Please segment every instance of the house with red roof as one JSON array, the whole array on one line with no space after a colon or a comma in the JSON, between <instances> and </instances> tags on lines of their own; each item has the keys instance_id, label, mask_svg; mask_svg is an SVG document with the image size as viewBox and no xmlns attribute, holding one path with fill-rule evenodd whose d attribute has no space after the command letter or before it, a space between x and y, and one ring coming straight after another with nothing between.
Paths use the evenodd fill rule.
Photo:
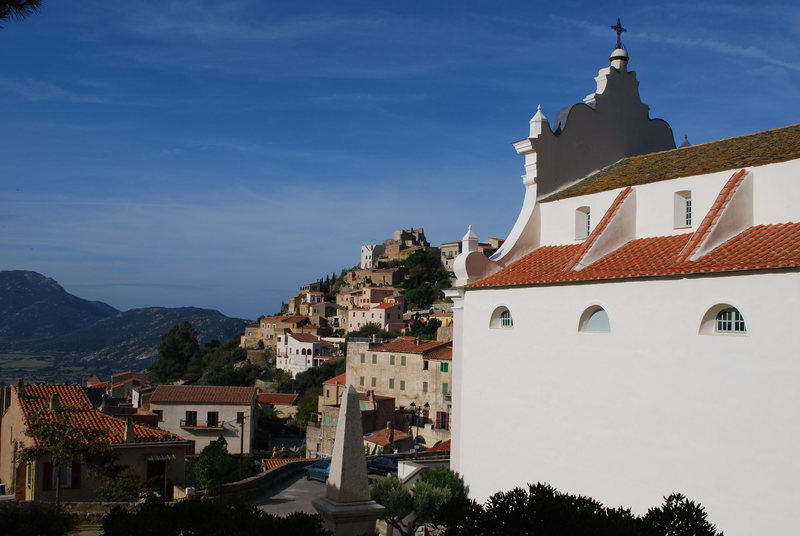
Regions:
<instances>
[{"instance_id":1,"label":"house with red roof","mask_svg":"<svg viewBox=\"0 0 800 536\"><path fill-rule=\"evenodd\" d=\"M392 301L369 306L350 309L347 313L347 332L356 331L369 324L374 324L379 326L383 331L402 331L406 326L403 316L403 305L401 301Z\"/></svg>"},{"instance_id":2,"label":"house with red roof","mask_svg":"<svg viewBox=\"0 0 800 536\"><path fill-rule=\"evenodd\" d=\"M454 303L454 350L452 467L463 475L473 497L480 501L498 491L538 481L552 483L563 491L589 495L607 504L627 504L638 514L676 490L703 504L717 527L744 534L782 534L794 521L790 508L775 506L799 501L800 466L794 462L800 427L797 417L800 336L794 322L800 301L800 124L676 149L671 129L665 121L651 118L639 95L636 74L628 69L628 52L619 46L596 78L597 90L550 121L540 107L528 124L529 134L513 146L526 159L521 213L503 246L489 259L479 249L477 236L469 228L454 266L457 283L448 293ZM526 452L511 463L486 463L486 439L510 436Z\"/></svg>"},{"instance_id":3,"label":"house with red roof","mask_svg":"<svg viewBox=\"0 0 800 536\"><path fill-rule=\"evenodd\" d=\"M274 412L277 417L284 419L293 418L296 414L298 409L297 404L298 395L294 393L258 393L257 398L259 406L263 409Z\"/></svg>"},{"instance_id":4,"label":"house with red roof","mask_svg":"<svg viewBox=\"0 0 800 536\"><path fill-rule=\"evenodd\" d=\"M255 387L212 386L200 385L158 385L150 396L150 411L159 416L159 427L191 441L194 453L198 454L213 441L217 441L221 438L225 440L228 452L235 454L242 453L249 453L252 447L255 431L254 419L257 402L257 392Z\"/></svg>"},{"instance_id":5,"label":"house with red roof","mask_svg":"<svg viewBox=\"0 0 800 536\"><path fill-rule=\"evenodd\" d=\"M21 448L37 445L37 438L25 434L29 424L36 419L52 419L57 411L62 411L78 434L92 435L99 441L107 442L119 455L118 463L130 467L158 493L167 498L173 497L173 488L184 484L185 456L191 443L179 436L158 428L135 423L132 418L122 418L105 413L93 405L81 385L32 385L21 380L18 384L3 388L0 394L2 413L0 420L0 482L6 484L8 493L14 493L18 500L55 501L55 483L60 482L62 501L94 501L98 481L79 460L73 460L67 467L56 467L47 455L33 463L23 463L20 458Z\"/></svg>"}]
</instances>

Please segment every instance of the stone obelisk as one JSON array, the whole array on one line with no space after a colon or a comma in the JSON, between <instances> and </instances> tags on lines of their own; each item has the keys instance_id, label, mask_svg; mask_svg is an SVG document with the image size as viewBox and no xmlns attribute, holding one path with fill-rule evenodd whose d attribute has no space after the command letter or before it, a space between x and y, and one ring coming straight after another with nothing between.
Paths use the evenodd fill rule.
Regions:
<instances>
[{"instance_id":1,"label":"stone obelisk","mask_svg":"<svg viewBox=\"0 0 800 536\"><path fill-rule=\"evenodd\" d=\"M363 438L363 431L357 391L350 385L342 397L329 476L325 496L317 498L312 503L324 520L325 528L338 536L357 536L374 532L377 519L383 514L385 508L370 499Z\"/></svg>"}]
</instances>

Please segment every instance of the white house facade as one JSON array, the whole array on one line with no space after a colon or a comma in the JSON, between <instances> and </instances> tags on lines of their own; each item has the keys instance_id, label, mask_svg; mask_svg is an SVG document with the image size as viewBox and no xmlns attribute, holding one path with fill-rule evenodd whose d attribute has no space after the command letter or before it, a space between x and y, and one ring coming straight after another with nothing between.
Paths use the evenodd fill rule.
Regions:
<instances>
[{"instance_id":1,"label":"white house facade","mask_svg":"<svg viewBox=\"0 0 800 536\"><path fill-rule=\"evenodd\" d=\"M630 506L639 514L676 491L704 505L712 522L727 534L788 534L800 531L792 506L800 502L799 413L800 333L793 319L800 305L800 125L677 149L664 146L665 123L650 120L635 88L635 74L627 71L627 52L619 48L612 53L611 67L599 71L596 90L573 115L571 106L552 127L540 109L531 121L531 137L514 145L526 158L525 197L519 219L503 247L489 260L477 250L477 237L469 230L454 266L457 286L447 292L454 301L453 468L463 474L476 500L529 483L546 482L563 491L591 496L610 506ZM512 464L486 464L486 438L509 437L520 449ZM578 152L580 146L604 147L603 151ZM559 145L572 128L575 137ZM503 399L487 405L487 395Z\"/></svg>"}]
</instances>

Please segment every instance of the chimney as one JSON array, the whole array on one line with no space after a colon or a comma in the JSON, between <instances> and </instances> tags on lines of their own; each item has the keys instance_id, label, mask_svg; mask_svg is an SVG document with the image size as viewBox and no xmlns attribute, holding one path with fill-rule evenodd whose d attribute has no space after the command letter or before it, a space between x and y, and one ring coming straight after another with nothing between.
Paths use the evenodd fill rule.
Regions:
<instances>
[{"instance_id":1,"label":"chimney","mask_svg":"<svg viewBox=\"0 0 800 536\"><path fill-rule=\"evenodd\" d=\"M25 384L24 379L20 378L18 381L18 397L20 398L24 398L26 397L25 388Z\"/></svg>"},{"instance_id":2,"label":"chimney","mask_svg":"<svg viewBox=\"0 0 800 536\"><path fill-rule=\"evenodd\" d=\"M101 403L99 407L99 411L103 413L110 414L111 412L110 403L109 405L108 398L109 398L107 394L103 393L101 397Z\"/></svg>"},{"instance_id":3,"label":"chimney","mask_svg":"<svg viewBox=\"0 0 800 536\"><path fill-rule=\"evenodd\" d=\"M124 441L126 443L131 443L135 442L135 437L134 426L132 418L128 417L125 424Z\"/></svg>"},{"instance_id":4,"label":"chimney","mask_svg":"<svg viewBox=\"0 0 800 536\"><path fill-rule=\"evenodd\" d=\"M61 404L59 395L57 393L53 393L50 398L49 405L49 407L51 411L56 411L61 408Z\"/></svg>"}]
</instances>

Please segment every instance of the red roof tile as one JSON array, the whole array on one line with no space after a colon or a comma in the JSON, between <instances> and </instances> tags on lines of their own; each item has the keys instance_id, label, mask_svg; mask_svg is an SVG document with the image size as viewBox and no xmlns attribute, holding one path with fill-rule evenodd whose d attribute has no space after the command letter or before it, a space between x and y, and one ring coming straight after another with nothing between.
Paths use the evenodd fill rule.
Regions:
<instances>
[{"instance_id":1,"label":"red roof tile","mask_svg":"<svg viewBox=\"0 0 800 536\"><path fill-rule=\"evenodd\" d=\"M426 358L434 360L452 360L452 344L447 346L441 346L431 351L425 355Z\"/></svg>"},{"instance_id":2,"label":"red roof tile","mask_svg":"<svg viewBox=\"0 0 800 536\"><path fill-rule=\"evenodd\" d=\"M258 402L262 404L285 405L294 405L298 395L291 393L260 393L258 396Z\"/></svg>"},{"instance_id":3,"label":"red roof tile","mask_svg":"<svg viewBox=\"0 0 800 536\"><path fill-rule=\"evenodd\" d=\"M192 385L158 385L151 396L151 403L205 403L251 405L256 393L255 387L206 386Z\"/></svg>"},{"instance_id":4,"label":"red roof tile","mask_svg":"<svg viewBox=\"0 0 800 536\"><path fill-rule=\"evenodd\" d=\"M50 401L53 394L57 394L61 405L76 430L91 431L98 433L97 439L113 444L124 443L126 420L102 413L94 408L80 385L24 385L25 396L20 399L21 408L26 421L37 416L45 418L52 418L53 412L50 408ZM133 423L133 429L136 442L185 441L181 437L163 430ZM14 396L18 395L17 386L12 386Z\"/></svg>"},{"instance_id":5,"label":"red roof tile","mask_svg":"<svg viewBox=\"0 0 800 536\"><path fill-rule=\"evenodd\" d=\"M452 346L452 341L435 341L421 340L417 343L414 337L409 337L400 337L390 342L371 349L371 351L382 352L412 353L425 355L433 350L443 346Z\"/></svg>"},{"instance_id":6,"label":"red roof tile","mask_svg":"<svg viewBox=\"0 0 800 536\"><path fill-rule=\"evenodd\" d=\"M262 470L267 471L274 468L288 463L295 462L306 462L311 463L317 460L314 458L268 458L266 459L262 459Z\"/></svg>"},{"instance_id":7,"label":"red roof tile","mask_svg":"<svg viewBox=\"0 0 800 536\"><path fill-rule=\"evenodd\" d=\"M567 270L568 263L574 258L581 245L549 246L541 247L496 273L476 282L469 284L466 288L500 287L601 280L763 270L800 267L800 222L783 224L760 225L749 228L695 261L679 261L679 255L694 233L632 240L580 271Z\"/></svg>"},{"instance_id":8,"label":"red roof tile","mask_svg":"<svg viewBox=\"0 0 800 536\"><path fill-rule=\"evenodd\" d=\"M339 375L329 379L323 382L323 384L332 385L347 385L346 380L346 372Z\"/></svg>"},{"instance_id":9,"label":"red roof tile","mask_svg":"<svg viewBox=\"0 0 800 536\"><path fill-rule=\"evenodd\" d=\"M394 442L398 442L413 437L409 434L397 429L391 430L388 428L384 428L366 436L363 440L382 446L386 446L390 445L390 432L393 432L394 438Z\"/></svg>"},{"instance_id":10,"label":"red roof tile","mask_svg":"<svg viewBox=\"0 0 800 536\"><path fill-rule=\"evenodd\" d=\"M449 440L442 441L427 450L428 452L433 451L450 451L451 449L451 440L447 439Z\"/></svg>"},{"instance_id":11,"label":"red roof tile","mask_svg":"<svg viewBox=\"0 0 800 536\"><path fill-rule=\"evenodd\" d=\"M293 333L288 335L299 342L306 343L316 343L321 342L320 338L315 335L308 333Z\"/></svg>"}]
</instances>

